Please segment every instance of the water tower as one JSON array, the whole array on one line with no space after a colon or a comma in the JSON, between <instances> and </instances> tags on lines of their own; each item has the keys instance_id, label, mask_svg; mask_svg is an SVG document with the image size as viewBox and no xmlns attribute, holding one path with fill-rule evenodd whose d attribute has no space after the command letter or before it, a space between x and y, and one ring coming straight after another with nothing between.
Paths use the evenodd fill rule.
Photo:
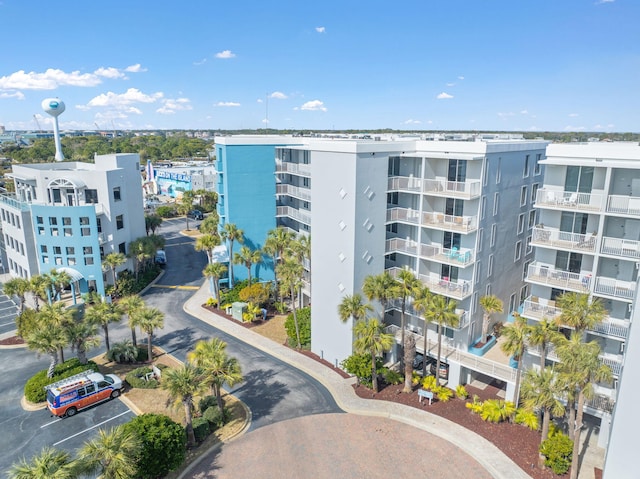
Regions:
<instances>
[{"instance_id":1,"label":"water tower","mask_svg":"<svg viewBox=\"0 0 640 479\"><path fill-rule=\"evenodd\" d=\"M65 111L65 103L56 98L49 98L42 101L41 106L45 112L53 117L54 133L54 140L56 149L55 158L56 161L63 161L64 159L61 144L58 120L58 116Z\"/></svg>"}]
</instances>

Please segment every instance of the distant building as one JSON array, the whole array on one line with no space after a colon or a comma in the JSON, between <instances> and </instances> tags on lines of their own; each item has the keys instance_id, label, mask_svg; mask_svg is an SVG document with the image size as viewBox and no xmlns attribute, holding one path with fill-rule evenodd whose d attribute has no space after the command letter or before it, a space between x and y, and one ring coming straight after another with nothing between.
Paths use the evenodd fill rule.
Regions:
<instances>
[{"instance_id":1,"label":"distant building","mask_svg":"<svg viewBox=\"0 0 640 479\"><path fill-rule=\"evenodd\" d=\"M73 279L73 286L80 294L93 290L104 296L106 281L111 280L102 269L102 258L112 252L128 253L129 242L146 235L140 181L139 154L96 155L95 163L69 162L15 165L11 175L15 185L15 195L0 195L3 264L11 275L26 278L55 269L67 271ZM134 268L130 258L120 269Z\"/></svg>"},{"instance_id":2,"label":"distant building","mask_svg":"<svg viewBox=\"0 0 640 479\"><path fill-rule=\"evenodd\" d=\"M156 193L168 196L174 198L180 198L185 191L193 191L201 189L208 191L214 191L216 182L216 169L214 165L208 163L198 166L193 165L189 166L162 167L157 165L154 169L155 173Z\"/></svg>"}]
</instances>

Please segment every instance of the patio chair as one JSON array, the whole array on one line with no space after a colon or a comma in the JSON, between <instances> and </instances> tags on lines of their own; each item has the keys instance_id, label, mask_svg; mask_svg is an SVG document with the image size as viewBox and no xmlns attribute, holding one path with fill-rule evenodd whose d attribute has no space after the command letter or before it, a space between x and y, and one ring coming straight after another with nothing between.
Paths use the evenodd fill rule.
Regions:
<instances>
[{"instance_id":1,"label":"patio chair","mask_svg":"<svg viewBox=\"0 0 640 479\"><path fill-rule=\"evenodd\" d=\"M453 246L447 255L448 258L453 259L457 259L459 256L459 252L457 246Z\"/></svg>"},{"instance_id":2,"label":"patio chair","mask_svg":"<svg viewBox=\"0 0 640 479\"><path fill-rule=\"evenodd\" d=\"M577 205L578 195L577 193L572 193L569 197L565 197L562 202L562 205L567 206L573 206Z\"/></svg>"}]
</instances>

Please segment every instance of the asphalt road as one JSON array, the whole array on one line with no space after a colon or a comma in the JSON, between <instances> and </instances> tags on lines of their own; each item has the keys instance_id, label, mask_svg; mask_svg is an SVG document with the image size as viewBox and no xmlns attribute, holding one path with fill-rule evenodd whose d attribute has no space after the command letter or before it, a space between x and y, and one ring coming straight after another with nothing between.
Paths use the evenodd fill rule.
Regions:
<instances>
[{"instance_id":1,"label":"asphalt road","mask_svg":"<svg viewBox=\"0 0 640 479\"><path fill-rule=\"evenodd\" d=\"M182 306L195 289L203 283L202 270L207 262L204 252L196 252L193 246L194 240L179 234L179 230L185 227L184 219L163 222L160 232L166 239L167 265L160 281L142 296L147 305L159 308L165 313L165 327L154 335L154 342L182 361L198 340L219 337L228 343L227 351L240 361L245 381L231 388L231 392L248 405L252 412L251 430L285 420L313 414L342 412L324 387L308 375L245 343L236 339L185 313ZM32 457L47 445L74 452L95 435L98 429L112 427L129 421L133 414L120 400L112 400L81 412L71 418L59 419L52 417L46 409L33 412L23 410L20 403L26 379L49 364L47 356L38 358L34 352L19 348L15 349L0 349L0 387L3 392L0 396L0 430L5 433L0 435L0 471L7 471L12 464L22 457ZM113 343L130 337L130 332L124 323L110 327L110 339ZM198 223L190 219L189 228L195 228ZM90 354L104 353L104 346ZM67 351L64 357L72 357L71 352ZM0 300L0 319L3 310Z\"/></svg>"}]
</instances>

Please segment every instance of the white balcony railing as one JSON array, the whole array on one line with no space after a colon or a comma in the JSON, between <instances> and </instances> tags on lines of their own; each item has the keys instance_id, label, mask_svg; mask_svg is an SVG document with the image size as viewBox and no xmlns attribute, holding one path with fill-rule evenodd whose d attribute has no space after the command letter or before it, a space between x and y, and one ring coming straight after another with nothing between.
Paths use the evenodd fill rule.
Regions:
<instances>
[{"instance_id":1,"label":"white balcony railing","mask_svg":"<svg viewBox=\"0 0 640 479\"><path fill-rule=\"evenodd\" d=\"M619 238L603 237L600 252L605 254L627 258L637 259L640 258L640 241L637 241Z\"/></svg>"},{"instance_id":2,"label":"white balcony railing","mask_svg":"<svg viewBox=\"0 0 640 479\"><path fill-rule=\"evenodd\" d=\"M527 277L528 281L568 290L585 293L589 291L592 275L591 271L582 271L578 274L555 268L554 266L538 262L534 262L528 266Z\"/></svg>"},{"instance_id":3,"label":"white balcony railing","mask_svg":"<svg viewBox=\"0 0 640 479\"><path fill-rule=\"evenodd\" d=\"M276 195L286 195L301 199L307 201L311 201L311 194L309 188L302 188L295 186L287 184L277 184L276 187Z\"/></svg>"},{"instance_id":4,"label":"white balcony railing","mask_svg":"<svg viewBox=\"0 0 640 479\"><path fill-rule=\"evenodd\" d=\"M569 250L586 253L592 253L596 251L597 235L593 234L584 234L561 231L557 229L549 228L542 226L537 226L533 228L532 241L532 245L537 246L544 246Z\"/></svg>"},{"instance_id":5,"label":"white balcony railing","mask_svg":"<svg viewBox=\"0 0 640 479\"><path fill-rule=\"evenodd\" d=\"M387 210L387 222L398 221L406 222L416 224L420 224L420 213L418 210L396 207Z\"/></svg>"},{"instance_id":6,"label":"white balcony railing","mask_svg":"<svg viewBox=\"0 0 640 479\"><path fill-rule=\"evenodd\" d=\"M460 300L464 299L470 296L472 292L472 283L464 280L449 280L449 278L440 276L436 273L430 273L430 275L418 274L412 271L417 278L431 290L431 292L455 299ZM397 277L402 268L392 267L387 270L394 278Z\"/></svg>"},{"instance_id":7,"label":"white balcony railing","mask_svg":"<svg viewBox=\"0 0 640 479\"><path fill-rule=\"evenodd\" d=\"M629 334L630 322L629 320L624 320L607 317L606 319L593 327L590 331L606 336L624 339L627 339Z\"/></svg>"},{"instance_id":8,"label":"white balcony railing","mask_svg":"<svg viewBox=\"0 0 640 479\"><path fill-rule=\"evenodd\" d=\"M435 212L424 212L422 216L422 223L427 226L439 229L464 233L468 233L477 230L477 216L458 216Z\"/></svg>"},{"instance_id":9,"label":"white balcony railing","mask_svg":"<svg viewBox=\"0 0 640 479\"><path fill-rule=\"evenodd\" d=\"M630 215L640 217L640 197L616 195L610 195L608 198L606 211L609 213Z\"/></svg>"},{"instance_id":10,"label":"white balcony railing","mask_svg":"<svg viewBox=\"0 0 640 479\"><path fill-rule=\"evenodd\" d=\"M397 176L388 178L388 191L397 191L413 193L420 193L422 188L422 180L419 178L411 177Z\"/></svg>"},{"instance_id":11,"label":"white balcony railing","mask_svg":"<svg viewBox=\"0 0 640 479\"><path fill-rule=\"evenodd\" d=\"M452 329L460 330L463 329L469 325L470 316L467 310L461 309L456 309L455 311L459 318L458 325ZM424 317L423 312L418 312L414 307L413 300L410 298L406 301L405 308L406 313L419 318L424 321ZM402 303L401 299L394 299L388 302L388 307L396 310L400 312L402 311ZM417 331L413 331L422 334L422 327Z\"/></svg>"},{"instance_id":12,"label":"white balcony railing","mask_svg":"<svg viewBox=\"0 0 640 479\"><path fill-rule=\"evenodd\" d=\"M435 196L456 197L454 198L470 199L479 197L481 192L481 183L479 180L459 181L448 181L443 178L437 178L435 179L427 179L423 180L424 187L423 188L424 193Z\"/></svg>"},{"instance_id":13,"label":"white balcony railing","mask_svg":"<svg viewBox=\"0 0 640 479\"><path fill-rule=\"evenodd\" d=\"M594 293L612 297L631 300L634 298L636 287L636 282L622 281L611 278L599 276L601 277L596 277Z\"/></svg>"},{"instance_id":14,"label":"white balcony railing","mask_svg":"<svg viewBox=\"0 0 640 479\"><path fill-rule=\"evenodd\" d=\"M310 177L311 175L311 169L309 164L294 163L290 162L284 162L276 159L276 173L289 173L294 174L299 176Z\"/></svg>"},{"instance_id":15,"label":"white balcony railing","mask_svg":"<svg viewBox=\"0 0 640 479\"><path fill-rule=\"evenodd\" d=\"M471 264L475 261L475 251L470 249L443 248L441 244L434 243L429 245L425 244L419 244L412 240L397 238L386 240L386 253L398 252L407 254L443 263L461 267L465 267Z\"/></svg>"},{"instance_id":16,"label":"white balcony railing","mask_svg":"<svg viewBox=\"0 0 640 479\"><path fill-rule=\"evenodd\" d=\"M604 198L603 194L597 193L585 193L561 191L545 189L538 189L536 196L536 207L542 207L586 211L597 212L603 210L603 202Z\"/></svg>"},{"instance_id":17,"label":"white balcony railing","mask_svg":"<svg viewBox=\"0 0 640 479\"><path fill-rule=\"evenodd\" d=\"M305 213L298 209L287 206L277 206L276 216L280 217L282 216L286 216L308 225L311 225L311 219L310 215Z\"/></svg>"}]
</instances>

